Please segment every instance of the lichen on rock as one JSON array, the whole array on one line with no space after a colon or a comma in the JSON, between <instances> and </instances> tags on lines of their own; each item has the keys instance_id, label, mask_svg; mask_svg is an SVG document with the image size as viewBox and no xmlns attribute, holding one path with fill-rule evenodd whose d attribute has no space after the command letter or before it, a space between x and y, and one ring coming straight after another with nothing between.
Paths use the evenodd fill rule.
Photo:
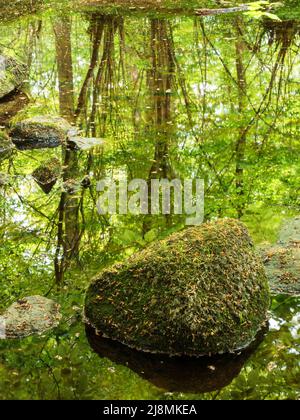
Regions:
<instances>
[{"instance_id":1,"label":"lichen on rock","mask_svg":"<svg viewBox=\"0 0 300 420\"><path fill-rule=\"evenodd\" d=\"M188 228L150 246L132 257L127 261L105 270L94 279L86 294L85 316L88 323L106 337L116 340L136 349L150 352L174 355L188 355L195 356L233 352L246 347L254 340L257 333L265 323L270 302L269 295L269 288L262 262L255 252L247 230L243 224L235 220L224 219L205 224L201 226Z\"/></svg>"},{"instance_id":2,"label":"lichen on rock","mask_svg":"<svg viewBox=\"0 0 300 420\"><path fill-rule=\"evenodd\" d=\"M14 303L4 312L0 318L1 324L4 328L4 338L9 339L22 338L33 335L45 333L47 331L52 329L58 325L61 319L60 309L59 305L51 300L41 296L29 296L31 297L26 297Z\"/></svg>"}]
</instances>

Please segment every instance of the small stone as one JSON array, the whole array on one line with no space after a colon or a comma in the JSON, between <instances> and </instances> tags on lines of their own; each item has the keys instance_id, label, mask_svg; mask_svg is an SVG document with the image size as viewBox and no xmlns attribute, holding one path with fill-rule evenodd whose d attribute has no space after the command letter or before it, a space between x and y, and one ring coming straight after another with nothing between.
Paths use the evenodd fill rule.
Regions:
<instances>
[{"instance_id":1,"label":"small stone","mask_svg":"<svg viewBox=\"0 0 300 420\"><path fill-rule=\"evenodd\" d=\"M22 338L36 334L40 335L56 327L59 323L61 319L61 315L59 311L60 308L58 304L51 300L41 296L30 296L18 301L13 304L4 312L0 318L0 324L4 330L4 334L2 334L2 338L9 339Z\"/></svg>"}]
</instances>

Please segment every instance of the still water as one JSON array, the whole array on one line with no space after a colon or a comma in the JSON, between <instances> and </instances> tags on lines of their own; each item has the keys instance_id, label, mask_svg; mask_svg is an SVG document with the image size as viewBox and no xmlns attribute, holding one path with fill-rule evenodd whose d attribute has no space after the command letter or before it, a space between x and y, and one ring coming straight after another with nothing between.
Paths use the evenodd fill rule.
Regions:
<instances>
[{"instance_id":1,"label":"still water","mask_svg":"<svg viewBox=\"0 0 300 420\"><path fill-rule=\"evenodd\" d=\"M154 178L201 178L205 180L205 218L239 217L247 224L256 244L275 242L282 222L299 212L299 128L300 14L285 7L281 22L263 18L257 19L243 14L197 17L183 9L171 12L106 8L79 8L68 10L54 6L31 13L25 10L1 14L0 54L8 55L26 64L27 72L23 85L0 100L0 125L6 133L17 122L30 117L61 116L78 129L80 136L102 140L77 150L63 147L37 149L33 147L15 151L10 157L0 158L0 247L1 311L24 296L44 295L60 303L63 319L59 327L49 333L24 339L0 342L0 399L300 399L300 299L295 297L274 296L270 316L269 330L263 332L246 352L240 355L198 359L171 359L144 355L95 336L82 322L84 292L94 274L115 261L120 261L151 242L181 228L185 220L178 216L99 216L96 207L96 181L104 177L150 180ZM51 187L41 188L32 175L36 169L53 157L62 167L62 174Z\"/></svg>"}]
</instances>

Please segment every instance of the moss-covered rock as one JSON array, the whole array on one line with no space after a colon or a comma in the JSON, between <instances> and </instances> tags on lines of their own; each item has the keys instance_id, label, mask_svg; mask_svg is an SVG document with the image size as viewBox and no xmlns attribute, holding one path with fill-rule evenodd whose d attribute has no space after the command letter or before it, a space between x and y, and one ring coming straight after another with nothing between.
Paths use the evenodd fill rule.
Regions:
<instances>
[{"instance_id":1,"label":"moss-covered rock","mask_svg":"<svg viewBox=\"0 0 300 420\"><path fill-rule=\"evenodd\" d=\"M248 346L266 321L269 304L269 288L262 262L255 254L252 242L247 230L242 223L229 219L225 219L184 230L150 246L132 257L126 262L105 270L95 278L87 292L85 312L87 322L105 336L144 351L172 354L199 355L232 352Z\"/></svg>"},{"instance_id":2,"label":"moss-covered rock","mask_svg":"<svg viewBox=\"0 0 300 420\"><path fill-rule=\"evenodd\" d=\"M4 131L0 131L0 162L5 159L9 157L10 157L11 154L14 148L14 145Z\"/></svg>"},{"instance_id":3,"label":"moss-covered rock","mask_svg":"<svg viewBox=\"0 0 300 420\"><path fill-rule=\"evenodd\" d=\"M4 55L0 55L0 99L4 98L5 96L9 94L16 89L20 88L24 82L27 76L27 66L14 58Z\"/></svg>"},{"instance_id":4,"label":"moss-covered rock","mask_svg":"<svg viewBox=\"0 0 300 420\"><path fill-rule=\"evenodd\" d=\"M73 128L64 118L49 116L38 116L36 117L30 118L17 123L13 128L11 132L12 142L20 149L31 149L52 148L57 147L67 142L68 134L73 132Z\"/></svg>"}]
</instances>

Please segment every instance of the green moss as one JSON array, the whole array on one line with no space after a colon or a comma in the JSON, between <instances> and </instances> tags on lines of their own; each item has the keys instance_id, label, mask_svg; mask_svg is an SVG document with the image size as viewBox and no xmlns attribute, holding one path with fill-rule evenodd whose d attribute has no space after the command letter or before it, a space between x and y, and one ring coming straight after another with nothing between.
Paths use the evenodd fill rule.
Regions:
<instances>
[{"instance_id":1,"label":"green moss","mask_svg":"<svg viewBox=\"0 0 300 420\"><path fill-rule=\"evenodd\" d=\"M263 265L254 252L252 242L246 229L242 223L228 218L197 227L189 228L150 246L127 261L104 271L95 278L87 292L86 301L86 318L94 327L106 336L141 350L162 353L195 355L230 352L245 347L252 341L266 320L266 316L269 305L269 289Z\"/></svg>"}]
</instances>

